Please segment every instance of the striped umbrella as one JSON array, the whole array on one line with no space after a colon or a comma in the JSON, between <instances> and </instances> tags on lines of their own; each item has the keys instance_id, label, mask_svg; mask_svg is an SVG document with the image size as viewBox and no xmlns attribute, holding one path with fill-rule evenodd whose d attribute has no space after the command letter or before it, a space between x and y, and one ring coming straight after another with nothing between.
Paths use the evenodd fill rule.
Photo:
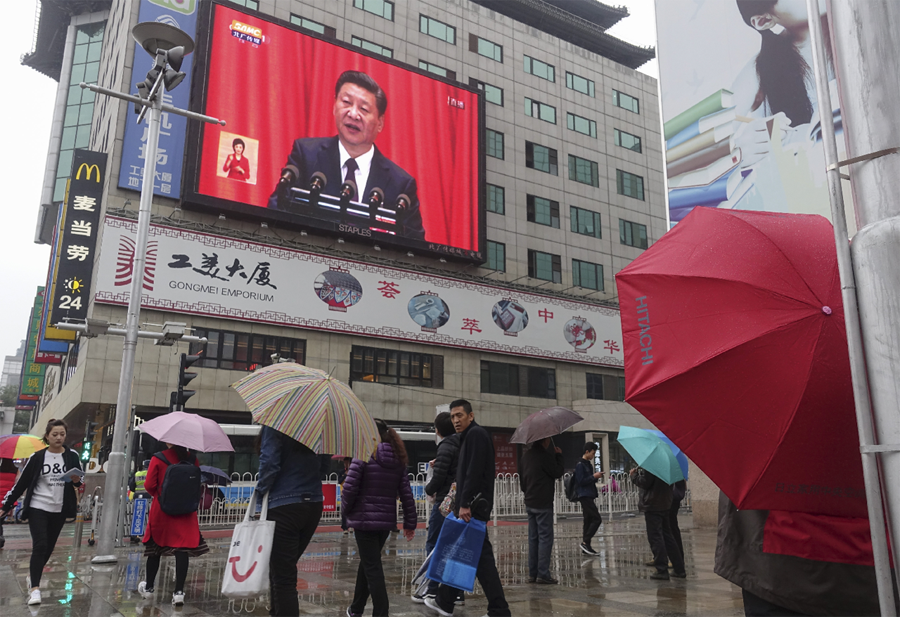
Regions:
<instances>
[{"instance_id":1,"label":"striped umbrella","mask_svg":"<svg viewBox=\"0 0 900 617\"><path fill-rule=\"evenodd\" d=\"M289 362L273 364L258 370L232 385L248 406L255 421L290 436L317 453L347 456L367 460L374 451L380 439L378 431L364 405L347 385L322 371Z\"/></svg>"},{"instance_id":2,"label":"striped umbrella","mask_svg":"<svg viewBox=\"0 0 900 617\"><path fill-rule=\"evenodd\" d=\"M0 436L0 458L13 459L27 458L32 454L47 447L41 438L33 435L25 434L8 435Z\"/></svg>"}]
</instances>

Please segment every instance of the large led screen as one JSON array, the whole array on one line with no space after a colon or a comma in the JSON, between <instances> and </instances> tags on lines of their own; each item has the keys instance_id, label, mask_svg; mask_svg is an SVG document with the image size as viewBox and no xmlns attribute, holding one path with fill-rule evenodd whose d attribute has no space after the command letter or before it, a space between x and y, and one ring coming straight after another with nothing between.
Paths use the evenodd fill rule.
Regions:
<instances>
[{"instance_id":1,"label":"large led screen","mask_svg":"<svg viewBox=\"0 0 900 617\"><path fill-rule=\"evenodd\" d=\"M226 127L209 124L194 129L201 147L187 161L193 179L183 196L186 203L282 223L297 228L314 228L381 245L389 244L422 252L483 262L483 213L480 207L480 181L483 173L480 140L483 112L478 92L295 30L287 26L211 3L199 32L206 33L198 43L200 79L194 81L200 112L226 121Z\"/></svg>"}]
</instances>

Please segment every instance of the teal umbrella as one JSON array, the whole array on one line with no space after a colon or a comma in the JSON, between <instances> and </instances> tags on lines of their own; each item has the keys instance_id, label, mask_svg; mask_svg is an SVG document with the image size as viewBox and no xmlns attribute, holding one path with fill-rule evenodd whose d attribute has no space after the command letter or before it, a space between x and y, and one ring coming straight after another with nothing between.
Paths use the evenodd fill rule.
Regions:
<instances>
[{"instance_id":1,"label":"teal umbrella","mask_svg":"<svg viewBox=\"0 0 900 617\"><path fill-rule=\"evenodd\" d=\"M619 442L639 466L669 484L673 484L678 481L684 479L684 475L678 462L669 445L658 436L647 430L632 427L620 426L618 437Z\"/></svg>"}]
</instances>

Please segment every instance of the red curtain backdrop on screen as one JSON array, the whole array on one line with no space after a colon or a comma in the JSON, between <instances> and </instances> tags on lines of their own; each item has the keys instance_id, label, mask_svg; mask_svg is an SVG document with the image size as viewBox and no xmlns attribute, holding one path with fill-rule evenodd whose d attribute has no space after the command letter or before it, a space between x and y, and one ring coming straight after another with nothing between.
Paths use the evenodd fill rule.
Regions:
<instances>
[{"instance_id":1,"label":"red curtain backdrop on screen","mask_svg":"<svg viewBox=\"0 0 900 617\"><path fill-rule=\"evenodd\" d=\"M206 125L204 132L198 189L201 194L264 207L276 184L295 139L303 137L323 137L336 135L333 113L334 84L344 70L360 70L371 76L386 93L388 101L384 129L375 142L381 152L417 179L420 208L428 241L469 250L478 250L478 103L476 94L218 5L214 15L205 113L227 120L227 126ZM216 174L224 162L219 154L221 132L258 141L257 160L248 161L255 169L256 183L240 182ZM234 21L259 29L263 40L259 46L231 35Z\"/></svg>"}]
</instances>

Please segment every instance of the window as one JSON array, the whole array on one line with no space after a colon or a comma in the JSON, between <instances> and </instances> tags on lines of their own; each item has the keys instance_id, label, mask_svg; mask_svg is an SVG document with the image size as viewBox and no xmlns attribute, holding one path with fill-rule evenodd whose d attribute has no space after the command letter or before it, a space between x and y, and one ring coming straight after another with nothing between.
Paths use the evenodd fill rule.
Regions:
<instances>
[{"instance_id":1,"label":"window","mask_svg":"<svg viewBox=\"0 0 900 617\"><path fill-rule=\"evenodd\" d=\"M647 229L645 225L619 219L620 240L621 244L642 249L648 248Z\"/></svg>"},{"instance_id":2,"label":"window","mask_svg":"<svg viewBox=\"0 0 900 617\"><path fill-rule=\"evenodd\" d=\"M293 360L300 364L305 364L306 340L218 330L196 329L193 334L209 339L205 346L199 343L191 343L189 350L190 355L200 353L202 357L195 366L206 368L212 368L248 371L253 365L266 366L273 363L271 356L277 353L280 357Z\"/></svg>"},{"instance_id":3,"label":"window","mask_svg":"<svg viewBox=\"0 0 900 617\"><path fill-rule=\"evenodd\" d=\"M456 29L452 26L432 18L420 14L420 32L439 39L454 45L456 44Z\"/></svg>"},{"instance_id":4,"label":"window","mask_svg":"<svg viewBox=\"0 0 900 617\"><path fill-rule=\"evenodd\" d=\"M525 72L547 80L551 82L555 82L555 70L554 66L550 65L526 55L524 57L524 68Z\"/></svg>"},{"instance_id":5,"label":"window","mask_svg":"<svg viewBox=\"0 0 900 617\"><path fill-rule=\"evenodd\" d=\"M599 187L599 169L597 163L574 155L569 155L569 179L577 182Z\"/></svg>"},{"instance_id":6,"label":"window","mask_svg":"<svg viewBox=\"0 0 900 617\"><path fill-rule=\"evenodd\" d=\"M494 60L501 63L503 62L503 50L501 46L480 37L474 34L470 34L469 45L469 50L483 56Z\"/></svg>"},{"instance_id":7,"label":"window","mask_svg":"<svg viewBox=\"0 0 900 617\"><path fill-rule=\"evenodd\" d=\"M552 124L556 124L556 108L552 106L525 97L525 112L527 116L539 118L539 119Z\"/></svg>"},{"instance_id":8,"label":"window","mask_svg":"<svg viewBox=\"0 0 900 617\"><path fill-rule=\"evenodd\" d=\"M568 129L596 138L597 134L596 122L569 112L567 114L567 125Z\"/></svg>"},{"instance_id":9,"label":"window","mask_svg":"<svg viewBox=\"0 0 900 617\"><path fill-rule=\"evenodd\" d=\"M393 50L355 36L351 36L351 44L365 50L379 54L389 58L393 58Z\"/></svg>"},{"instance_id":10,"label":"window","mask_svg":"<svg viewBox=\"0 0 900 617\"><path fill-rule=\"evenodd\" d=\"M532 195L527 195L527 221L549 226L556 228L560 228L560 214L558 202Z\"/></svg>"},{"instance_id":11,"label":"window","mask_svg":"<svg viewBox=\"0 0 900 617\"><path fill-rule=\"evenodd\" d=\"M71 171L74 148L88 148L90 144L91 126L94 108L95 94L89 90L80 88L79 83L83 81L92 83L97 81L105 28L104 23L94 23L76 27L74 52L72 62L72 75L68 91L60 143L60 150L57 161L56 176L52 200L61 203L65 198L66 187Z\"/></svg>"},{"instance_id":12,"label":"window","mask_svg":"<svg viewBox=\"0 0 900 617\"><path fill-rule=\"evenodd\" d=\"M641 143L641 138L637 136L627 133L618 129L614 129L614 133L615 145L640 153L642 152Z\"/></svg>"},{"instance_id":13,"label":"window","mask_svg":"<svg viewBox=\"0 0 900 617\"><path fill-rule=\"evenodd\" d=\"M601 238L601 226L599 213L580 208L574 206L570 206L570 223L572 232L597 238Z\"/></svg>"},{"instance_id":14,"label":"window","mask_svg":"<svg viewBox=\"0 0 900 617\"><path fill-rule=\"evenodd\" d=\"M549 281L556 283L561 283L561 256L528 249L528 277Z\"/></svg>"},{"instance_id":15,"label":"window","mask_svg":"<svg viewBox=\"0 0 900 617\"><path fill-rule=\"evenodd\" d=\"M504 159L504 134L490 129L486 129L486 154L489 156L500 159Z\"/></svg>"},{"instance_id":16,"label":"window","mask_svg":"<svg viewBox=\"0 0 900 617\"><path fill-rule=\"evenodd\" d=\"M258 10L259 4L257 0L229 0L233 3L253 10Z\"/></svg>"},{"instance_id":17,"label":"window","mask_svg":"<svg viewBox=\"0 0 900 617\"><path fill-rule=\"evenodd\" d=\"M412 386L443 388L443 356L384 349L353 346L351 352L350 381L362 381Z\"/></svg>"},{"instance_id":18,"label":"window","mask_svg":"<svg viewBox=\"0 0 900 617\"><path fill-rule=\"evenodd\" d=\"M566 71L566 87L587 95L593 98L595 95L595 87L593 81Z\"/></svg>"},{"instance_id":19,"label":"window","mask_svg":"<svg viewBox=\"0 0 900 617\"><path fill-rule=\"evenodd\" d=\"M506 363L481 361L481 392L485 393L535 397L556 399L556 391L555 370L538 367L524 366Z\"/></svg>"},{"instance_id":20,"label":"window","mask_svg":"<svg viewBox=\"0 0 900 617\"><path fill-rule=\"evenodd\" d=\"M617 191L619 194L635 198L640 200L644 200L643 177L617 169Z\"/></svg>"},{"instance_id":21,"label":"window","mask_svg":"<svg viewBox=\"0 0 900 617\"><path fill-rule=\"evenodd\" d=\"M418 64L419 68L440 76L453 80L456 80L456 75L455 71L452 71L430 63L422 60L420 60Z\"/></svg>"},{"instance_id":22,"label":"window","mask_svg":"<svg viewBox=\"0 0 900 617\"><path fill-rule=\"evenodd\" d=\"M505 272L505 244L487 240L487 258L486 267L491 270Z\"/></svg>"},{"instance_id":23,"label":"window","mask_svg":"<svg viewBox=\"0 0 900 617\"><path fill-rule=\"evenodd\" d=\"M487 210L501 215L505 214L505 191L504 187L490 184L486 184L487 204Z\"/></svg>"},{"instance_id":24,"label":"window","mask_svg":"<svg viewBox=\"0 0 900 617\"><path fill-rule=\"evenodd\" d=\"M624 376L616 375L607 375L586 373L587 391L587 399L602 400L625 401L625 380Z\"/></svg>"},{"instance_id":25,"label":"window","mask_svg":"<svg viewBox=\"0 0 900 617\"><path fill-rule=\"evenodd\" d=\"M503 89L480 81L471 77L469 81L470 86L478 88L479 90L483 91L486 101L499 106L503 107Z\"/></svg>"},{"instance_id":26,"label":"window","mask_svg":"<svg viewBox=\"0 0 900 617\"><path fill-rule=\"evenodd\" d=\"M305 18L295 14L290 14L290 20L292 24L297 25L303 28L320 34L329 38L336 38L336 29L314 21Z\"/></svg>"},{"instance_id":27,"label":"window","mask_svg":"<svg viewBox=\"0 0 900 617\"><path fill-rule=\"evenodd\" d=\"M554 175L558 175L558 155L556 150L526 141L526 167L545 172Z\"/></svg>"},{"instance_id":28,"label":"window","mask_svg":"<svg viewBox=\"0 0 900 617\"><path fill-rule=\"evenodd\" d=\"M639 103L638 99L626 94L620 92L616 90L613 90L613 104L619 107L630 111L639 115Z\"/></svg>"},{"instance_id":29,"label":"window","mask_svg":"<svg viewBox=\"0 0 900 617\"><path fill-rule=\"evenodd\" d=\"M393 22L393 12L394 4L386 0L353 0L353 6Z\"/></svg>"},{"instance_id":30,"label":"window","mask_svg":"<svg viewBox=\"0 0 900 617\"><path fill-rule=\"evenodd\" d=\"M604 290L603 269L602 265L574 259L572 260L573 280L573 285L579 287L602 291Z\"/></svg>"}]
</instances>

